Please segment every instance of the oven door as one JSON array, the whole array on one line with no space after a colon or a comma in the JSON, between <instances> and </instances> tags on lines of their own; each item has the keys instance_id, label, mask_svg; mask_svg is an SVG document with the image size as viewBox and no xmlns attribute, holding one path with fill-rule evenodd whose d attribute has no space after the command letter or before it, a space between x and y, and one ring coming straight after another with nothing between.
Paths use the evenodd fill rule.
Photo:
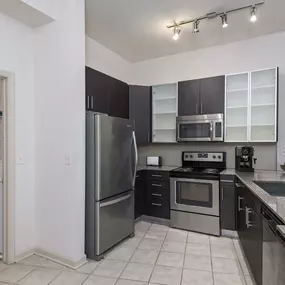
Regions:
<instances>
[{"instance_id":1,"label":"oven door","mask_svg":"<svg viewBox=\"0 0 285 285\"><path fill-rule=\"evenodd\" d=\"M211 120L191 121L181 121L177 118L177 140L178 142L191 141L212 141L213 133L213 123Z\"/></svg>"},{"instance_id":2,"label":"oven door","mask_svg":"<svg viewBox=\"0 0 285 285\"><path fill-rule=\"evenodd\" d=\"M197 179L175 178L170 178L171 202L171 210L175 210L216 216L219 216L219 180L201 180Z\"/></svg>"}]
</instances>

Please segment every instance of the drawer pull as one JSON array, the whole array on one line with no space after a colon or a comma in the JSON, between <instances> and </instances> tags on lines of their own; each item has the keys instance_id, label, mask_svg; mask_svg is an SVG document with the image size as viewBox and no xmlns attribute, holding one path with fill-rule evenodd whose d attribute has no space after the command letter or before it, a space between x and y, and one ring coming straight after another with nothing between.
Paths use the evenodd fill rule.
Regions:
<instances>
[{"instance_id":1,"label":"drawer pull","mask_svg":"<svg viewBox=\"0 0 285 285\"><path fill-rule=\"evenodd\" d=\"M161 187L163 185L159 184L152 184L152 186L157 187Z\"/></svg>"},{"instance_id":2,"label":"drawer pull","mask_svg":"<svg viewBox=\"0 0 285 285\"><path fill-rule=\"evenodd\" d=\"M160 177L161 179L162 175L158 175L152 174L152 177Z\"/></svg>"},{"instance_id":3,"label":"drawer pull","mask_svg":"<svg viewBox=\"0 0 285 285\"><path fill-rule=\"evenodd\" d=\"M152 204L153 206L157 206L161 207L162 205L161 204L153 203Z\"/></svg>"},{"instance_id":4,"label":"drawer pull","mask_svg":"<svg viewBox=\"0 0 285 285\"><path fill-rule=\"evenodd\" d=\"M153 196L161 197L162 195L163 194L152 193L152 197Z\"/></svg>"}]
</instances>

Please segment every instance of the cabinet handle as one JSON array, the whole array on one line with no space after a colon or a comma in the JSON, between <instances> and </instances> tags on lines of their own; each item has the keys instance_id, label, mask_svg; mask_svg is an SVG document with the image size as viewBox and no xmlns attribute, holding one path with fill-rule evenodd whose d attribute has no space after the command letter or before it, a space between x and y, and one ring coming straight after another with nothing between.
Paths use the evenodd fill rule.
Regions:
<instances>
[{"instance_id":1,"label":"cabinet handle","mask_svg":"<svg viewBox=\"0 0 285 285\"><path fill-rule=\"evenodd\" d=\"M253 210L251 208L247 207L246 208L246 218L245 216L246 220L246 227L249 228L253 226L251 222L250 221L249 215L252 214Z\"/></svg>"},{"instance_id":2,"label":"cabinet handle","mask_svg":"<svg viewBox=\"0 0 285 285\"><path fill-rule=\"evenodd\" d=\"M152 177L160 177L161 179L162 175L152 175Z\"/></svg>"},{"instance_id":3,"label":"cabinet handle","mask_svg":"<svg viewBox=\"0 0 285 285\"><path fill-rule=\"evenodd\" d=\"M87 99L87 107L88 111L90 108L90 103L89 105L90 97L88 94Z\"/></svg>"},{"instance_id":4,"label":"cabinet handle","mask_svg":"<svg viewBox=\"0 0 285 285\"><path fill-rule=\"evenodd\" d=\"M152 193L152 197L153 196L161 197L162 195L163 194Z\"/></svg>"},{"instance_id":5,"label":"cabinet handle","mask_svg":"<svg viewBox=\"0 0 285 285\"><path fill-rule=\"evenodd\" d=\"M221 188L221 195L223 201L224 199L224 190L222 186Z\"/></svg>"},{"instance_id":6,"label":"cabinet handle","mask_svg":"<svg viewBox=\"0 0 285 285\"><path fill-rule=\"evenodd\" d=\"M241 204L241 200L242 201L245 199L242 197L238 196L238 209L239 213L241 211L243 211Z\"/></svg>"},{"instance_id":7,"label":"cabinet handle","mask_svg":"<svg viewBox=\"0 0 285 285\"><path fill-rule=\"evenodd\" d=\"M203 103L201 103L201 115L203 112Z\"/></svg>"},{"instance_id":8,"label":"cabinet handle","mask_svg":"<svg viewBox=\"0 0 285 285\"><path fill-rule=\"evenodd\" d=\"M150 140L150 132L148 130L148 140L147 138L149 144Z\"/></svg>"},{"instance_id":9,"label":"cabinet handle","mask_svg":"<svg viewBox=\"0 0 285 285\"><path fill-rule=\"evenodd\" d=\"M239 183L235 183L235 186L238 188L245 188L245 186L243 184Z\"/></svg>"},{"instance_id":10,"label":"cabinet handle","mask_svg":"<svg viewBox=\"0 0 285 285\"><path fill-rule=\"evenodd\" d=\"M196 104L196 114L198 114L198 104Z\"/></svg>"},{"instance_id":11,"label":"cabinet handle","mask_svg":"<svg viewBox=\"0 0 285 285\"><path fill-rule=\"evenodd\" d=\"M163 185L159 184L152 184L152 186L157 187L161 187Z\"/></svg>"},{"instance_id":12,"label":"cabinet handle","mask_svg":"<svg viewBox=\"0 0 285 285\"><path fill-rule=\"evenodd\" d=\"M152 204L153 206L157 206L161 207L162 205L161 204L153 203Z\"/></svg>"},{"instance_id":13,"label":"cabinet handle","mask_svg":"<svg viewBox=\"0 0 285 285\"><path fill-rule=\"evenodd\" d=\"M94 99L92 95L91 97L91 105L92 111L94 108Z\"/></svg>"}]
</instances>

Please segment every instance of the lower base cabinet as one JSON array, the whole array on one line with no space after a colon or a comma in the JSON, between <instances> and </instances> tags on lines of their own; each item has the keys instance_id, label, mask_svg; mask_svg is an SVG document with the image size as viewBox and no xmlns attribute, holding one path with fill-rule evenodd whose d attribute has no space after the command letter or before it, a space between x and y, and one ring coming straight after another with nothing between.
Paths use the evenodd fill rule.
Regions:
<instances>
[{"instance_id":1,"label":"lower base cabinet","mask_svg":"<svg viewBox=\"0 0 285 285\"><path fill-rule=\"evenodd\" d=\"M136 176L135 193L135 218L139 218L140 216L145 215L165 219L170 219L170 191L169 176L169 172L165 171L148 170L146 171L139 171Z\"/></svg>"},{"instance_id":2,"label":"lower base cabinet","mask_svg":"<svg viewBox=\"0 0 285 285\"><path fill-rule=\"evenodd\" d=\"M236 185L237 199L237 228L240 241L244 253L248 262L249 266L257 285L262 285L262 270L263 236L263 232L261 214L261 203L258 198L255 197L253 193L242 184L239 181Z\"/></svg>"}]
</instances>

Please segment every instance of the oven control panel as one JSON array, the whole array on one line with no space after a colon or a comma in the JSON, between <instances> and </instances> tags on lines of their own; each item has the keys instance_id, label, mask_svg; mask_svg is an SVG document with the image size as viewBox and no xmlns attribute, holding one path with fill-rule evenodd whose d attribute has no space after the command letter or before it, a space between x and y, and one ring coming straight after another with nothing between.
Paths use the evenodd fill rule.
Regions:
<instances>
[{"instance_id":1,"label":"oven control panel","mask_svg":"<svg viewBox=\"0 0 285 285\"><path fill-rule=\"evenodd\" d=\"M223 162L224 160L224 153L210 153L204 152L206 153L200 152L196 152L198 153L192 152L185 152L183 156L183 160L186 161L193 161L212 162Z\"/></svg>"}]
</instances>

